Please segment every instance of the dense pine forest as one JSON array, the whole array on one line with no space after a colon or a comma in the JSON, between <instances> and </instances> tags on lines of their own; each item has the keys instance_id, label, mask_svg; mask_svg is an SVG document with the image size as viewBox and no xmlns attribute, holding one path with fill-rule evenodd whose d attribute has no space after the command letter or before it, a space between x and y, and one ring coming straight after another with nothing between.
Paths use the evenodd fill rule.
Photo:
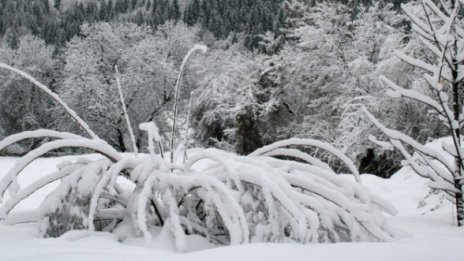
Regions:
<instances>
[{"instance_id":1,"label":"dense pine forest","mask_svg":"<svg viewBox=\"0 0 464 261\"><path fill-rule=\"evenodd\" d=\"M276 0L253 1L243 0L225 1L211 0L180 1L176 0L120 0L78 1L60 1L36 0L30 1L22 0L18 1L6 0L0 2L0 35L3 35L7 44L16 47L21 36L30 33L45 40L47 44L52 44L58 46L62 45L80 32L80 26L85 22L89 23L105 21L110 22L130 22L140 25L148 25L154 29L168 21L182 21L189 26L199 24L203 30L207 30L220 38L226 38L232 33L244 32L248 37L247 46L251 48L257 47L256 36L267 31L279 32L280 27L284 19L284 15L280 7L282 0Z\"/></svg>"},{"instance_id":2,"label":"dense pine forest","mask_svg":"<svg viewBox=\"0 0 464 261\"><path fill-rule=\"evenodd\" d=\"M411 88L422 88L417 77L421 72L400 62L392 53L398 48L427 57L427 53L415 48L419 43L410 36L410 27L400 9L401 1L293 1L269 0L108 0L88 1L0 0L0 29L1 41L0 60L26 70L57 92L107 140L122 151L130 151L129 140L115 88L115 65L119 67L121 80L134 126L148 120L156 120L164 135L169 135L173 88L183 56L194 43L203 42L211 49L205 57L195 56L184 77L181 108L185 126L177 131L180 138L189 128L189 143L204 146L213 146L246 154L263 145L292 136L317 138L329 142L350 156L364 171L388 176L400 167L400 154L370 144L367 133L374 127L358 112L360 104L374 108L376 115L390 124L423 142L442 135L438 126L428 124L431 115L420 114L421 107L413 103L400 103L384 96L378 76L384 74L408 83ZM59 115L63 112L23 80L1 71L0 137L20 131L55 126L64 130L74 130L73 123ZM29 143L10 149L10 153L22 153L40 144ZM143 146L144 140L136 129L137 143Z\"/></svg>"},{"instance_id":3,"label":"dense pine forest","mask_svg":"<svg viewBox=\"0 0 464 261\"><path fill-rule=\"evenodd\" d=\"M280 36L280 30L285 20L285 14L281 8L282 0L233 0L229 1L219 0L98 0L91 1L79 0L30 0L1 0L0 5L0 35L5 43L12 47L16 47L22 35L31 34L45 40L46 43L61 46L67 42L74 36L79 35L80 27L84 22L91 23L104 21L109 22L131 22L140 25L148 25L154 29L168 21L183 21L187 26L200 25L201 29L213 33L216 38L226 38L232 34L243 33L248 37L245 43L248 48L257 48L259 40L259 35L269 31ZM353 18L357 14L359 7L373 5L371 0L350 1L342 0L341 3L350 5ZM401 0L388 0L384 3L392 2L398 11ZM309 6L313 6L318 2L315 0L304 0Z\"/></svg>"}]
</instances>

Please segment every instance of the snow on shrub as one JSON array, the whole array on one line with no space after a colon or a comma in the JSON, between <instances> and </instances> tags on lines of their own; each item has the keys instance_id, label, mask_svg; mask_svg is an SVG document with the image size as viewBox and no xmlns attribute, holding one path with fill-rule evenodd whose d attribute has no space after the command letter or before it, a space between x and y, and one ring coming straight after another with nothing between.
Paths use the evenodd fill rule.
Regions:
<instances>
[{"instance_id":1,"label":"snow on shrub","mask_svg":"<svg viewBox=\"0 0 464 261\"><path fill-rule=\"evenodd\" d=\"M392 239L392 232L385 223L384 213L395 213L394 208L367 190L359 181L359 173L352 162L332 146L319 141L307 139L290 139L266 146L247 156L242 156L215 149L190 149L186 161L182 151L171 148L171 157L165 157L160 145L160 154L155 154L155 149L160 143L158 129L154 123L144 123L139 128L148 133L149 153L136 156L120 153L95 135L83 121L72 110L64 106L73 118L91 138L46 129L12 135L0 142L0 150L25 139L36 138L52 138L52 140L31 151L21 158L0 182L0 200L5 199L0 209L0 218L11 224L27 221L38 221L42 236L55 237L73 229L84 229L113 232L122 240L131 235L141 235L150 241L155 227L162 227L171 234L179 251L186 250L186 235L200 235L217 244L242 244L252 242L281 242L294 241L303 243L353 241L384 241ZM64 162L58 166L57 171L39 179L24 188L20 187L17 180L23 169L36 159L51 151L68 147L90 149L103 156L96 160L81 159L74 162ZM59 181L59 187L47 196L40 207L40 217L16 219L12 211L16 205L36 191L55 181ZM338 174L325 163L297 149L302 146L311 146L333 154L346 164L356 179ZM58 96L46 89L52 98L61 103ZM22 72L20 73L37 85L33 78Z\"/></svg>"},{"instance_id":2,"label":"snow on shrub","mask_svg":"<svg viewBox=\"0 0 464 261\"><path fill-rule=\"evenodd\" d=\"M165 226L173 233L179 251L185 249L185 235L198 234L220 244L239 244L251 242L279 242L293 240L304 243L315 242L362 241L369 240L382 241L391 239L391 233L386 226L382 211L395 212L389 204L376 197L360 184L345 176L338 175L324 165L298 150L275 147L275 154L306 158L316 164L279 159L260 155L241 156L214 149L195 149L184 164L173 164L157 155L141 155L137 158L121 153L115 162L109 159L83 160L61 165L58 171L47 176L22 189L18 188L15 181L19 172L32 155L44 154L46 150L39 148L42 153L31 152L22 158L0 183L1 195L16 184L16 189L11 189L9 198L1 208L5 219L15 205L38 189L55 180L61 180L59 187L45 199L40 208L42 212L39 222L43 236L56 236L73 229L83 229L113 231L131 231L151 239L150 229L156 226ZM136 187L129 193L122 188L119 177L130 180ZM311 140L294 140L286 144L304 144ZM88 143L88 148L95 141L83 139L80 144Z\"/></svg>"}]
</instances>

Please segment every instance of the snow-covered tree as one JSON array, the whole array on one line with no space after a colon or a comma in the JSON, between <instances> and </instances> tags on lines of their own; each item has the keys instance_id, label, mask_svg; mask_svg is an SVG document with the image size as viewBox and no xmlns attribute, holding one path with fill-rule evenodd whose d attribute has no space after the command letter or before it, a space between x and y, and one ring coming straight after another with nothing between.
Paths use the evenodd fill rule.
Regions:
<instances>
[{"instance_id":1,"label":"snow-covered tree","mask_svg":"<svg viewBox=\"0 0 464 261\"><path fill-rule=\"evenodd\" d=\"M221 51L212 50L205 61L199 61L198 71L196 96L201 97L198 103L193 102L194 126L202 130L196 132L201 143L231 149L234 143L237 151L249 152L263 144L268 144L280 139L296 136L320 139L335 145L354 160L358 160L366 153L369 142L366 135L371 125L364 115L359 113L360 105L370 105L381 108L379 115L387 111L397 110L396 104L392 103L381 95L378 75L382 72L395 75L398 80L403 76L399 66L391 66L400 72L391 72L386 60L392 59L394 48L402 46L405 35L401 28L403 17L392 11L390 6L375 5L368 8L360 8L356 19L352 20L349 7L340 3L327 2L319 3L311 8L299 1L285 2L282 8L286 11L287 20L282 31L287 41L283 48L278 47L279 41L270 33L261 36L264 53L273 53L273 55L247 55L235 45L225 41L213 46ZM252 149L240 150L238 144L245 144ZM208 91L221 89L216 96ZM373 173L381 173L377 167ZM231 58L221 59L214 56ZM385 163L385 167L393 165Z\"/></svg>"},{"instance_id":2,"label":"snow-covered tree","mask_svg":"<svg viewBox=\"0 0 464 261\"><path fill-rule=\"evenodd\" d=\"M388 94L394 97L401 97L413 100L426 106L427 112L435 116L440 121L442 128L446 128L452 141L442 143L443 149L450 155L444 155L437 151L423 145L412 138L397 131L389 129L382 124L366 110L367 114L374 123L389 138L389 143L401 151L411 167L420 175L430 179L432 188L443 190L452 198L456 206L457 223L460 227L464 222L463 188L462 184L464 163L462 141L462 131L464 119L463 100L463 86L464 80L462 62L464 58L464 35L463 31L464 21L461 9L463 5L462 1L441 1L438 5L430 0L423 0L403 7L412 24L412 28L432 58L427 60L408 55L400 51L396 52L397 57L407 63L424 71L423 79L429 88L425 90L409 89L385 77L380 78L389 89ZM408 148L412 148L416 154L411 155ZM378 144L387 145L383 142L380 142L373 138Z\"/></svg>"},{"instance_id":3,"label":"snow-covered tree","mask_svg":"<svg viewBox=\"0 0 464 261\"><path fill-rule=\"evenodd\" d=\"M100 136L122 151L128 150L130 139L124 122L115 80L115 66L119 66L121 84L129 115L133 120L133 125L137 126L142 122L154 120L162 123L162 133L167 135L169 117L173 118L166 110L170 111L173 99L175 78L182 59L197 37L195 28L189 28L181 23L169 22L158 27L156 33L152 34L150 28L138 26L134 24L119 24L99 23L82 26L82 37L73 39L68 45L64 55L66 59L63 75L63 85L60 90L64 99L82 115L96 131ZM136 128L135 133L139 144L144 143Z\"/></svg>"},{"instance_id":4,"label":"snow-covered tree","mask_svg":"<svg viewBox=\"0 0 464 261\"><path fill-rule=\"evenodd\" d=\"M284 135L317 138L332 144L358 162L367 151L369 142L366 137L371 124L359 111L361 104L381 108L382 112L395 109L380 93L378 75L385 67L384 62L390 59L394 50L391 46L401 47L404 34L401 28L402 17L392 10L390 6L382 6L378 4L368 7L360 7L356 19L352 19L350 8L343 4L332 1L317 3L311 8L300 1L284 2L283 8L288 16L282 31L287 40L286 45L274 59L273 63L288 69L280 71L288 74L280 77L288 79L281 88L287 93L288 104L295 116L290 126L279 131ZM372 173L379 173L378 168L371 168ZM376 155L385 153L379 150ZM385 41L392 38L396 41Z\"/></svg>"},{"instance_id":5,"label":"snow-covered tree","mask_svg":"<svg viewBox=\"0 0 464 261\"><path fill-rule=\"evenodd\" d=\"M276 58L250 54L245 51L238 44L229 47L225 50L211 50L205 59L198 60L199 64L194 64L193 68L197 71L197 88L194 93L193 112L193 124L197 130L196 134L200 142L204 144L218 146L224 149L233 149L240 154L247 154L266 144L272 143L279 139L278 131L280 127L288 125L292 117L288 95L289 88L285 90L288 73L284 71L290 68L281 65L278 57Z\"/></svg>"},{"instance_id":6,"label":"snow-covered tree","mask_svg":"<svg viewBox=\"0 0 464 261\"><path fill-rule=\"evenodd\" d=\"M178 67L180 66L185 55L188 51L198 40L198 27L191 27L181 22L168 21L164 24L157 27L156 29L155 36L157 36L164 40L160 47L169 59L173 61L175 66Z\"/></svg>"},{"instance_id":7,"label":"snow-covered tree","mask_svg":"<svg viewBox=\"0 0 464 261\"><path fill-rule=\"evenodd\" d=\"M264 53L270 55L277 53L282 47L284 41L283 36L277 36L273 33L269 31L268 31L264 34L258 36L262 39L261 40L258 44L259 44L259 50Z\"/></svg>"},{"instance_id":8,"label":"snow-covered tree","mask_svg":"<svg viewBox=\"0 0 464 261\"><path fill-rule=\"evenodd\" d=\"M8 135L27 130L47 127L50 121L49 114L55 105L45 98L44 95L32 87L33 85L29 83L22 78L5 71L0 71L0 125L4 130L3 134ZM24 70L44 82L51 83L54 76L55 62L53 55L54 48L51 46L46 46L44 41L34 36L27 35L20 38L17 50L7 47L0 49L0 62L15 66ZM29 149L32 144L24 144L26 149Z\"/></svg>"},{"instance_id":9,"label":"snow-covered tree","mask_svg":"<svg viewBox=\"0 0 464 261\"><path fill-rule=\"evenodd\" d=\"M192 124L194 131L195 140L202 144L209 146L215 146L224 149L233 150L235 141L236 119L237 115L245 104L249 104L253 102L250 91L253 84L253 72L256 71L256 65L250 55L243 53L234 46L227 50L218 50L212 49L203 57L193 60L192 67L193 69L196 89L192 94Z\"/></svg>"},{"instance_id":10,"label":"snow-covered tree","mask_svg":"<svg viewBox=\"0 0 464 261\"><path fill-rule=\"evenodd\" d=\"M162 127L161 133L166 135L169 130L165 123L169 121L167 118L171 117L172 104L174 93L174 88L176 77L178 70L174 65L174 61L167 56L164 49L166 42L164 38L149 36L124 52L121 58L122 71L121 76L121 83L123 87L129 114L133 122L136 137L139 145L144 144L144 141L139 133L137 126L142 122L155 121Z\"/></svg>"},{"instance_id":11,"label":"snow-covered tree","mask_svg":"<svg viewBox=\"0 0 464 261\"><path fill-rule=\"evenodd\" d=\"M69 43L65 52L65 65L63 69L63 81L59 91L67 102L96 130L97 134L114 145L118 146L121 150L125 150L122 128L125 129L121 123L122 113L118 102L119 98L115 82L115 66L119 63L124 52L131 47L149 35L149 29L136 26L135 24L113 25L106 23L98 23L91 25L86 24L81 27L83 38L75 38ZM68 123L62 123L64 128Z\"/></svg>"},{"instance_id":12,"label":"snow-covered tree","mask_svg":"<svg viewBox=\"0 0 464 261\"><path fill-rule=\"evenodd\" d=\"M363 105L375 111L376 115L382 119L386 117L387 112L400 114L404 115L398 105L383 95L382 88L378 76L389 73L396 81L405 76L406 72L399 69L405 70L405 66L394 67L399 70L392 74L387 66L395 62L394 49L403 47L403 39L407 36L402 27L404 16L398 14L390 5L382 6L378 3L368 7L360 6L352 23L350 46L346 53L348 63L346 67L345 81L339 85L345 91L339 105L333 143L342 151L353 159L357 159L360 165L363 158L373 149L367 137L373 126L361 110ZM391 166L391 160L382 164L378 158L376 162L372 161L371 166L362 166L361 171L387 176L393 173L391 169L387 174L382 165ZM375 149L376 158L388 156L389 152Z\"/></svg>"}]
</instances>

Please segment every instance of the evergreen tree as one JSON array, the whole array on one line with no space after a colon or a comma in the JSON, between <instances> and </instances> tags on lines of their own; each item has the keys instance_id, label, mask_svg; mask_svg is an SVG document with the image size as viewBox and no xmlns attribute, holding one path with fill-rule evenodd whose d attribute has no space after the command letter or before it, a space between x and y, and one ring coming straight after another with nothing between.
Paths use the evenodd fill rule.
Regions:
<instances>
[{"instance_id":1,"label":"evergreen tree","mask_svg":"<svg viewBox=\"0 0 464 261\"><path fill-rule=\"evenodd\" d=\"M183 19L184 23L185 23L190 26L194 25L198 20L200 15L200 1L198 0L192 0L189 5L187 5L184 11Z\"/></svg>"},{"instance_id":2,"label":"evergreen tree","mask_svg":"<svg viewBox=\"0 0 464 261\"><path fill-rule=\"evenodd\" d=\"M130 9L130 10L134 10L136 8L137 4L137 0L131 0Z\"/></svg>"},{"instance_id":3,"label":"evergreen tree","mask_svg":"<svg viewBox=\"0 0 464 261\"><path fill-rule=\"evenodd\" d=\"M61 10L61 0L54 0L54 8L57 10Z\"/></svg>"},{"instance_id":4,"label":"evergreen tree","mask_svg":"<svg viewBox=\"0 0 464 261\"><path fill-rule=\"evenodd\" d=\"M267 31L273 31L278 36L279 29L285 18L284 13L280 11L282 0L257 0L253 1L245 0L194 0L189 2L184 12L184 22L189 25L200 23L203 29L210 31L219 39L228 37L231 32L245 32L247 37L246 44L247 48L254 48L258 47L259 38L258 35L263 34Z\"/></svg>"},{"instance_id":5,"label":"evergreen tree","mask_svg":"<svg viewBox=\"0 0 464 261\"><path fill-rule=\"evenodd\" d=\"M180 8L178 0L171 0L173 1L169 4L168 13L168 19L171 20L178 21L176 20L180 19Z\"/></svg>"}]
</instances>

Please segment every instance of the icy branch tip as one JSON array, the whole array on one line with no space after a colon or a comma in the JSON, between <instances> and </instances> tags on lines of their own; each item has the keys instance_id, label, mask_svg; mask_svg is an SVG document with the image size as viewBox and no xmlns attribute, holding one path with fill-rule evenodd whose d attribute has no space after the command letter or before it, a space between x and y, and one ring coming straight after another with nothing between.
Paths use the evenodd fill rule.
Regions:
<instances>
[{"instance_id":1,"label":"icy branch tip","mask_svg":"<svg viewBox=\"0 0 464 261\"><path fill-rule=\"evenodd\" d=\"M139 125L139 129L143 131L149 132L150 131L154 131L152 130L156 131L158 130L157 126L152 122L144 122L146 123L142 123Z\"/></svg>"},{"instance_id":2,"label":"icy branch tip","mask_svg":"<svg viewBox=\"0 0 464 261\"><path fill-rule=\"evenodd\" d=\"M191 50L192 52L195 51L199 50L200 51L204 54L206 53L208 49L206 45L200 44L195 44Z\"/></svg>"},{"instance_id":3,"label":"icy branch tip","mask_svg":"<svg viewBox=\"0 0 464 261\"><path fill-rule=\"evenodd\" d=\"M155 123L153 122L144 122L146 123L142 123L139 125L139 129L148 133L151 137L155 139L155 141L161 141L161 138L159 134L159 129Z\"/></svg>"}]
</instances>

